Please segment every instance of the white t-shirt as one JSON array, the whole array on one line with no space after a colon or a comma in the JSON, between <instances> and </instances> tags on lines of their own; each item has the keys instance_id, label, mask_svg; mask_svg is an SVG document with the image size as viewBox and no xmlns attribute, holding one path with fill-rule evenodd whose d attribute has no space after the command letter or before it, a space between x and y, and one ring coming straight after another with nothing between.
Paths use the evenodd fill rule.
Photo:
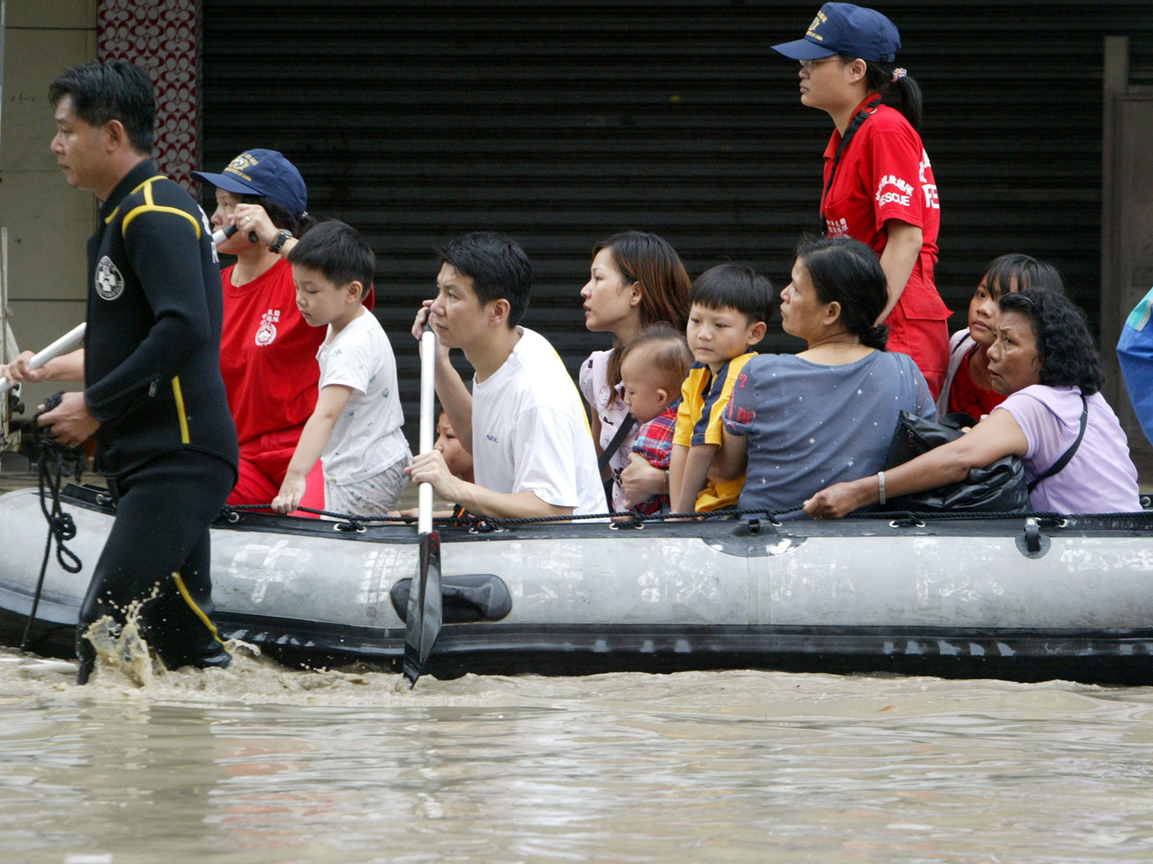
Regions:
<instances>
[{"instance_id":1,"label":"white t-shirt","mask_svg":"<svg viewBox=\"0 0 1153 864\"><path fill-rule=\"evenodd\" d=\"M389 340L372 312L365 310L334 337L330 325L327 338L316 353L320 368L319 389L331 385L347 386L354 390L334 426L322 453L321 459L326 481L340 485L359 482L382 472L410 453L402 430L404 419L399 397L395 359Z\"/></svg>"},{"instance_id":2,"label":"white t-shirt","mask_svg":"<svg viewBox=\"0 0 1153 864\"><path fill-rule=\"evenodd\" d=\"M509 357L496 372L483 382L473 380L472 435L475 480L478 485L501 493L534 492L543 502L556 506L573 508L574 515L605 513L607 508L597 468L595 450L580 396L555 349L540 334L518 326L521 337Z\"/></svg>"}]
</instances>

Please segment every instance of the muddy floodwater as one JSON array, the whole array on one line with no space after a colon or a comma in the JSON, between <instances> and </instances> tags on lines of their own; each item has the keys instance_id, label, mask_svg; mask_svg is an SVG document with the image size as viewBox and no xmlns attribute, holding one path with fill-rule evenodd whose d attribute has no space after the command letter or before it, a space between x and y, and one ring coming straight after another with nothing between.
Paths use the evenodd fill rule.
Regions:
<instances>
[{"instance_id":1,"label":"muddy floodwater","mask_svg":"<svg viewBox=\"0 0 1153 864\"><path fill-rule=\"evenodd\" d=\"M393 673L293 671L242 652L231 669L158 674L144 687L108 667L85 689L73 685L74 664L0 652L0 861L74 864L156 862L601 862L732 861L908 862L1141 861L1153 858L1153 688L1103 688L1058 682L1040 684L733 671L668 675L618 674L581 678L503 677L423 678L413 692Z\"/></svg>"}]
</instances>

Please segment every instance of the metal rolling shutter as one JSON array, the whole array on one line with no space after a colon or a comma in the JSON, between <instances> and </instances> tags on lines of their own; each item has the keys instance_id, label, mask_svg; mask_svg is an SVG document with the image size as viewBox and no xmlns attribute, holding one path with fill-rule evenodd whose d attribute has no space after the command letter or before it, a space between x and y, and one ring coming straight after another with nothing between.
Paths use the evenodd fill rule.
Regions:
<instances>
[{"instance_id":1,"label":"metal rolling shutter","mask_svg":"<svg viewBox=\"0 0 1153 864\"><path fill-rule=\"evenodd\" d=\"M693 275L725 259L747 260L784 285L799 233L815 227L822 150L832 127L826 115L798 104L795 64L768 50L771 44L801 36L819 2L525 3L443 2L412 5L368 0L204 0L204 162L213 171L247 147L282 149L298 166L309 183L311 212L345 219L365 232L378 252L378 312L396 347L407 411L414 414L419 366L407 330L420 299L431 294L435 273L433 248L465 230L497 229L518 238L532 258L537 279L526 323L552 340L572 370L591 349L608 346L606 336L584 331L579 298L594 242L623 227L655 231L675 244ZM899 61L922 83L926 102L923 136L940 186L943 210L938 284L959 325L983 262L1005 251L1025 251L1051 260L1067 274L1073 294L1095 320L1099 275L1102 36L1124 31L1132 40L1134 80L1153 79L1153 20L1148 3L1019 3L922 1L878 4L900 27L905 45ZM772 351L796 344L774 327L766 346Z\"/></svg>"}]
</instances>

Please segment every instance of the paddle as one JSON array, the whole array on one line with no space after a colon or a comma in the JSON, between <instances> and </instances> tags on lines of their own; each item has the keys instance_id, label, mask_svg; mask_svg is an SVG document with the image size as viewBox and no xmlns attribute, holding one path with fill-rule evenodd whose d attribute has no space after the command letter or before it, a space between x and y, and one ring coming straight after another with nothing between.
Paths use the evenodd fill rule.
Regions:
<instances>
[{"instance_id":1,"label":"paddle","mask_svg":"<svg viewBox=\"0 0 1153 864\"><path fill-rule=\"evenodd\" d=\"M414 687L432 650L442 623L441 567L439 534L433 530L432 509L433 488L431 483L425 482L420 484L418 492L418 523L419 551L417 569L409 594L406 627L403 672ZM434 399L436 338L426 321L421 341L420 453L427 454L433 450L434 430Z\"/></svg>"},{"instance_id":2,"label":"paddle","mask_svg":"<svg viewBox=\"0 0 1153 864\"><path fill-rule=\"evenodd\" d=\"M40 368L53 359L61 355L83 339L86 327L86 323L81 323L67 333L33 356L28 363L28 369L33 370ZM0 395L13 387L18 382L10 382L4 377L0 377Z\"/></svg>"},{"instance_id":3,"label":"paddle","mask_svg":"<svg viewBox=\"0 0 1153 864\"><path fill-rule=\"evenodd\" d=\"M28 365L31 370L38 369L51 360L65 352L83 339L86 328L86 323L81 323L31 358ZM218 245L237 231L236 226L231 225L216 231L213 235L214 244ZM15 382L10 382L4 377L0 377L0 395L15 386ZM251 242L257 242L257 238L254 232L249 235Z\"/></svg>"},{"instance_id":4,"label":"paddle","mask_svg":"<svg viewBox=\"0 0 1153 864\"><path fill-rule=\"evenodd\" d=\"M238 231L237 225L228 225L214 232L213 237L214 244L218 246ZM256 244L259 240L258 236L254 231L250 231L248 237L250 242Z\"/></svg>"}]
</instances>

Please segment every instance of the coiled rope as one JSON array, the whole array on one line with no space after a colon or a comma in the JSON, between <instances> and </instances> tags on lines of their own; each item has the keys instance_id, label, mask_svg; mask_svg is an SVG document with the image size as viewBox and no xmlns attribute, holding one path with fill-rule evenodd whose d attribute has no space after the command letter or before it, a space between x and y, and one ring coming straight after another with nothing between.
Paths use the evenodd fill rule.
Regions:
<instances>
[{"instance_id":1,"label":"coiled rope","mask_svg":"<svg viewBox=\"0 0 1153 864\"><path fill-rule=\"evenodd\" d=\"M38 465L38 485L41 510L48 524L46 543L32 605L21 642L21 650L27 650L31 629L37 613L53 541L56 543L56 558L61 568L70 573L78 573L82 568L82 562L64 543L76 537L76 526L71 514L61 510L60 495L63 478L69 476L80 482L86 462L86 454L82 447L65 446L52 439L46 427L40 427L37 422L40 415L57 407L60 403L62 394L58 393L45 400L44 407L32 417L33 447Z\"/></svg>"}]
</instances>

